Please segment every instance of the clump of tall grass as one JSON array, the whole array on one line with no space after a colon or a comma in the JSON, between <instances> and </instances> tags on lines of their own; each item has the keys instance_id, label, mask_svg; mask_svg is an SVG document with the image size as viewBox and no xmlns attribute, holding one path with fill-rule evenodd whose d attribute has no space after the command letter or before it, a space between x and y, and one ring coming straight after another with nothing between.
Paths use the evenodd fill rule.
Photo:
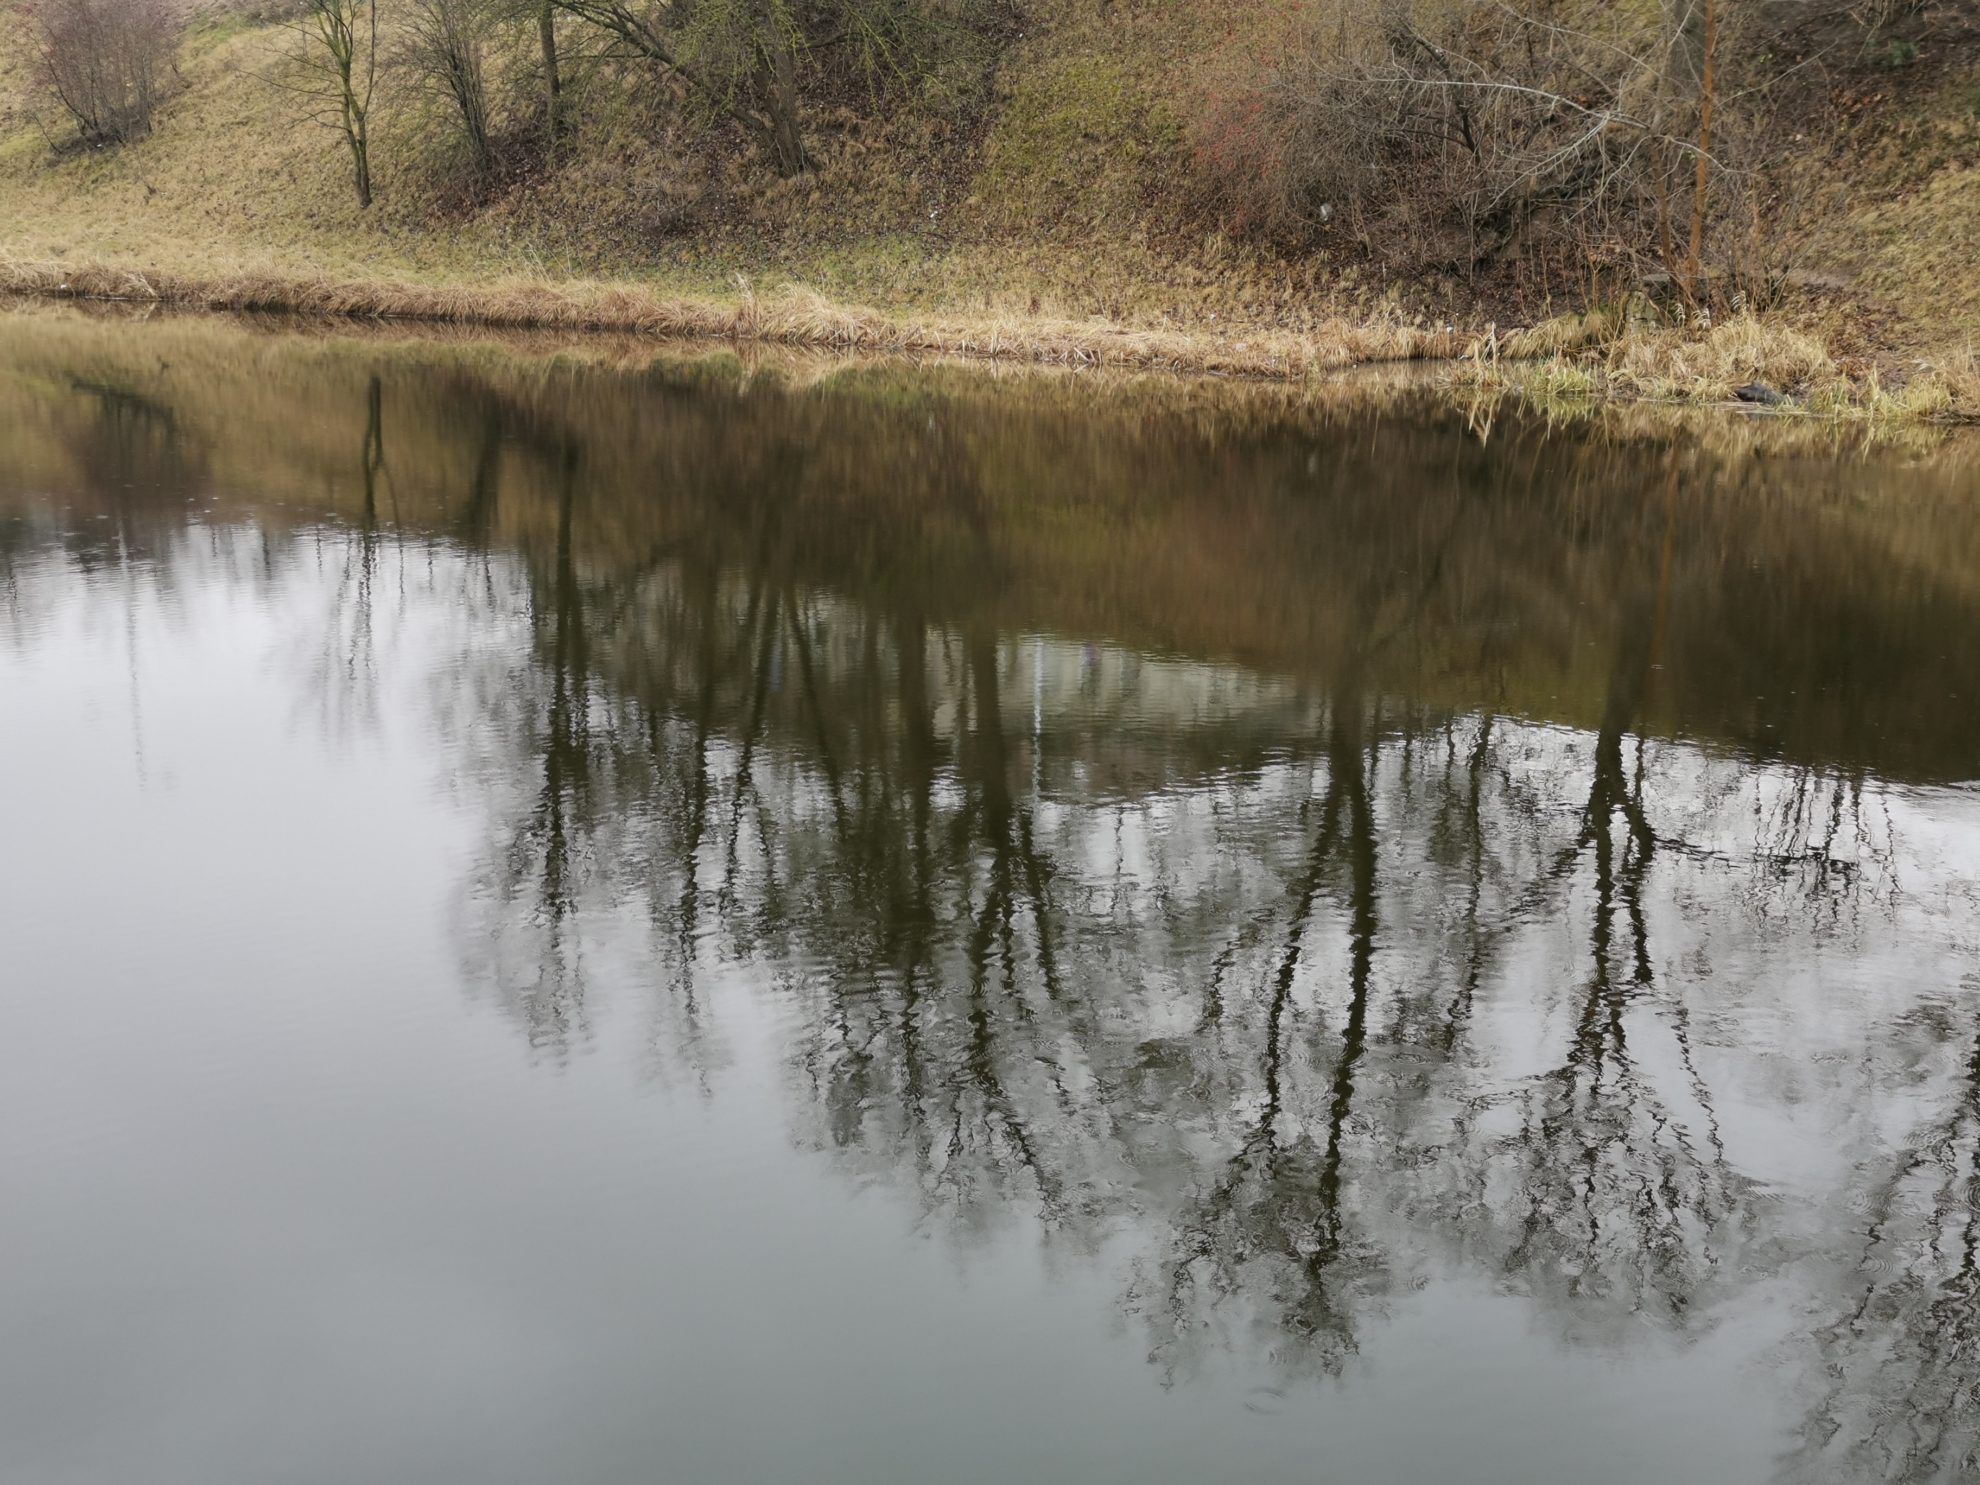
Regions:
<instances>
[{"instance_id":1,"label":"clump of tall grass","mask_svg":"<svg viewBox=\"0 0 1980 1485\"><path fill-rule=\"evenodd\" d=\"M1596 306L1584 312L1554 315L1531 327L1512 330L1498 340L1498 354L1513 360L1537 359L1564 356L1609 343L1622 331L1622 314L1612 306Z\"/></svg>"},{"instance_id":2,"label":"clump of tall grass","mask_svg":"<svg viewBox=\"0 0 1980 1485\"><path fill-rule=\"evenodd\" d=\"M1692 401L1726 401L1740 386L1760 382L1785 393L1804 391L1834 379L1838 372L1831 354L1818 340L1790 326L1750 314L1738 314L1716 324L1700 336L1677 329L1639 329L1614 340L1603 367L1604 376L1619 390L1637 395L1673 396Z\"/></svg>"},{"instance_id":3,"label":"clump of tall grass","mask_svg":"<svg viewBox=\"0 0 1980 1485\"><path fill-rule=\"evenodd\" d=\"M1920 371L1907 382L1903 393L1914 406L1931 408L1931 415L1964 421L1980 421L1980 353L1970 344L1959 351L1943 357Z\"/></svg>"},{"instance_id":4,"label":"clump of tall grass","mask_svg":"<svg viewBox=\"0 0 1980 1485\"><path fill-rule=\"evenodd\" d=\"M1613 313L1598 311L1586 315L1564 316L1500 337L1489 333L1475 341L1457 373L1458 382L1489 395L1516 395L1541 404L1592 398L1701 404L1730 402L1746 386L1757 384L1783 397L1782 408L1830 418L1951 421L1980 418L1980 360L1970 348L1892 384L1873 367L1855 374L1845 370L1819 338L1786 323L1743 312L1706 328L1626 323Z\"/></svg>"}]
</instances>

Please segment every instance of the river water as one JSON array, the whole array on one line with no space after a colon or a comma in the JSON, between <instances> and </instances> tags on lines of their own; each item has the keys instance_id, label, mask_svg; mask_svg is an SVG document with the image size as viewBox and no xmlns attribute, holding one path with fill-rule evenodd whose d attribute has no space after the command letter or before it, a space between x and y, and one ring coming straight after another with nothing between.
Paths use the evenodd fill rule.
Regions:
<instances>
[{"instance_id":1,"label":"river water","mask_svg":"<svg viewBox=\"0 0 1980 1485\"><path fill-rule=\"evenodd\" d=\"M1980 447L1952 436L1613 410L1561 417L1360 381L1317 392L695 354L12 309L0 318L0 1470L10 1482L1379 1482L1958 1481L1980 1464Z\"/></svg>"}]
</instances>

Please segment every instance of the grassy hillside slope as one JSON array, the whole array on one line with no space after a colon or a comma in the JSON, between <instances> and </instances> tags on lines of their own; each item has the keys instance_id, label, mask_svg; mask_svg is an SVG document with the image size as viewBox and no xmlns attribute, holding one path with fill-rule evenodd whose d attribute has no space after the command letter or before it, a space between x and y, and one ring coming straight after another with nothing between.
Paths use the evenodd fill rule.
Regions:
<instances>
[{"instance_id":1,"label":"grassy hillside slope","mask_svg":"<svg viewBox=\"0 0 1980 1485\"><path fill-rule=\"evenodd\" d=\"M1192 183L1191 121L1224 67L1285 13L1285 0L1031 0L1014 16L985 99L960 117L815 104L807 116L817 170L785 182L749 157L644 111L640 89L600 64L578 69L580 136L560 161L536 162L470 203L454 192L431 106L388 82L375 129L380 206L357 210L336 135L297 118L293 100L271 83L286 67L273 2L202 9L187 30L171 92L151 136L110 151L65 152L54 117L33 96L18 35L0 39L0 259L19 265L97 264L195 279L263 273L444 288L606 280L725 305L789 284L896 315L1087 322L1219 337L1234 348L1261 334L1336 335L1343 324L1425 327L1526 324L1583 306L1589 290L1571 276L1479 283L1441 274L1399 279L1359 246L1291 253L1227 230ZM1793 267L1782 322L1817 329L1847 362L1900 377L1922 357L1953 355L1980 338L1980 23L1965 3L1933 7L1933 46L1828 55L1805 77L1766 174L1767 221ZM1456 343L1401 333L1394 346L1416 354Z\"/></svg>"}]
</instances>

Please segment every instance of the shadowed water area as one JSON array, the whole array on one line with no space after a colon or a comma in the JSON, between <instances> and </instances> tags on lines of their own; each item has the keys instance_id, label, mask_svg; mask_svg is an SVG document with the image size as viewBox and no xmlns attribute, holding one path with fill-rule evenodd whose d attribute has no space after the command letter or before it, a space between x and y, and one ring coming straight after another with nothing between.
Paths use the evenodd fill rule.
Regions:
<instances>
[{"instance_id":1,"label":"shadowed water area","mask_svg":"<svg viewBox=\"0 0 1980 1485\"><path fill-rule=\"evenodd\" d=\"M7 1482L1464 1482L1954 1482L1980 1462L1980 446L1932 431L1880 438L1797 422L1610 410L1566 420L1363 380L1311 391L696 355L13 310L0 315L0 1469Z\"/></svg>"}]
</instances>

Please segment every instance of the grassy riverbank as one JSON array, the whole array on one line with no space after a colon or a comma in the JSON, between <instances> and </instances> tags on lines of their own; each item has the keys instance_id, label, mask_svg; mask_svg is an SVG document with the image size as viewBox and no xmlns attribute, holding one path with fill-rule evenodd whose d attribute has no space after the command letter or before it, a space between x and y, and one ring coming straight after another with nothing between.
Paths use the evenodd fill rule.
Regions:
<instances>
[{"instance_id":1,"label":"grassy riverbank","mask_svg":"<svg viewBox=\"0 0 1980 1485\"><path fill-rule=\"evenodd\" d=\"M1076 366L1104 366L1292 379L1362 363L1455 357L1471 342L1464 332L1389 319L1324 323L1307 332L1261 330L1237 333L1138 325L1097 318L1070 320L1017 312L931 313L842 305L792 283L759 297L746 283L729 291L677 292L636 282L499 276L446 282L338 278L268 269L204 275L83 264L0 262L0 294L236 311L279 311L326 317L636 334L671 339L724 340L848 351L949 356Z\"/></svg>"},{"instance_id":2,"label":"grassy riverbank","mask_svg":"<svg viewBox=\"0 0 1980 1485\"><path fill-rule=\"evenodd\" d=\"M1808 411L1935 417L1980 414L1972 346L1980 340L1980 166L1980 45L1956 27L1898 72L1870 55L1835 54L1822 89L1782 115L1783 157L1767 182L1783 271L1761 312L1684 325L1638 313L1622 280L1565 273L1557 254L1481 277L1413 270L1386 242L1329 238L1298 250L1239 231L1201 200L1196 60L1217 74L1280 6L1034 0L1000 53L983 96L960 113L864 112L842 100L808 104L814 169L791 181L643 109L643 83L577 57L577 144L469 198L457 191L431 100L394 83L374 121L380 204L358 210L337 136L301 118L279 86L287 44L271 9L226 1L196 8L153 133L112 150L69 149L17 50L0 56L0 291L347 316L755 340L779 344L1297 379L1363 361L1449 357L1468 386L1546 396L1719 400L1750 380L1777 386ZM1848 124L1819 150L1798 142L1825 109Z\"/></svg>"},{"instance_id":3,"label":"grassy riverbank","mask_svg":"<svg viewBox=\"0 0 1980 1485\"><path fill-rule=\"evenodd\" d=\"M1793 388L1773 410L1827 418L1980 421L1980 361L1971 350L1950 352L1887 385L1874 360L1845 367L1815 336L1751 315L1700 330L1618 325L1602 314L1574 315L1510 333L1408 322L1401 317L1332 321L1302 332L1139 326L1098 317L1069 321L1021 313L933 314L837 304L794 283L760 296L747 285L697 294L610 280L506 277L433 283L291 274L265 269L202 276L99 265L0 261L0 295L215 311L278 312L328 319L620 334L672 340L721 341L870 354L929 356L1072 367L1105 367L1294 382L1359 365L1412 361L1448 361L1456 390L1559 406L1601 400L1702 404L1732 402L1739 388L1758 382Z\"/></svg>"}]
</instances>

